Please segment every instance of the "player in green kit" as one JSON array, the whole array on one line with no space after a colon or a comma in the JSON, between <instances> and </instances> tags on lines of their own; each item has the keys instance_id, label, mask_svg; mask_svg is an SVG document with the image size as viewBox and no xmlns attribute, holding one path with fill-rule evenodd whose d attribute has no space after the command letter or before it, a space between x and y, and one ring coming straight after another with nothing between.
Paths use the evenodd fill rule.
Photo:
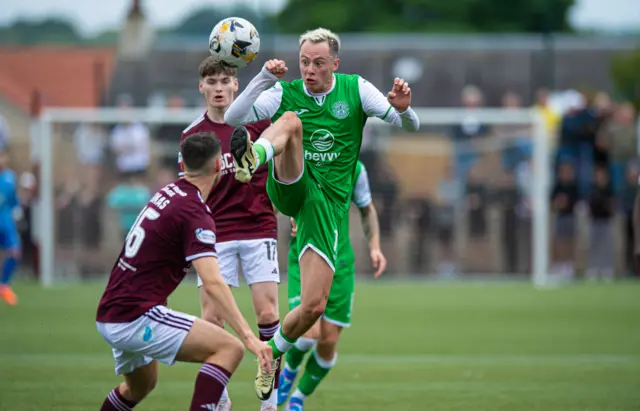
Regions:
<instances>
[{"instance_id":1,"label":"player in green kit","mask_svg":"<svg viewBox=\"0 0 640 411\"><path fill-rule=\"evenodd\" d=\"M288 70L285 62L271 59L225 112L225 122L237 126L230 142L238 181L248 182L257 168L268 164L270 174L266 189L274 206L282 213L294 218L297 224L302 297L299 306L288 313L279 330L270 342L276 359L291 348L297 339L310 329L324 312L335 269L340 224L348 211L355 167L361 144L363 128L368 117L376 117L409 131L418 131L419 121L411 107L411 91L407 83L400 79L395 79L391 90L386 97L370 83L358 76L338 73L340 42L338 36L325 29L316 29L302 35L300 41L299 64L302 78L291 82L279 81ZM260 400L268 397L273 388L276 366L268 374L259 368L255 383L256 392ZM247 130L240 125L270 118L274 122L253 144Z\"/></svg>"},{"instance_id":2,"label":"player in green kit","mask_svg":"<svg viewBox=\"0 0 640 411\"><path fill-rule=\"evenodd\" d=\"M303 374L288 404L287 411L303 411L305 398L312 394L337 361L336 348L342 329L350 327L354 297L355 275L355 258L349 235L349 217L347 216L341 223L338 245L338 255L334 277L325 311L322 317L285 355L285 364L279 377L278 405L284 404L287 400L297 376L299 368L308 352L313 348L313 352L306 361ZM377 212L372 201L366 169L362 163L358 160L354 177L354 186L352 192L352 200L359 209L363 228L368 241L372 265L376 270L373 278L378 278L386 269L386 260L380 249L380 236ZM290 244L288 267L288 300L290 311L300 303L300 275L295 222L292 221L293 232Z\"/></svg>"}]
</instances>

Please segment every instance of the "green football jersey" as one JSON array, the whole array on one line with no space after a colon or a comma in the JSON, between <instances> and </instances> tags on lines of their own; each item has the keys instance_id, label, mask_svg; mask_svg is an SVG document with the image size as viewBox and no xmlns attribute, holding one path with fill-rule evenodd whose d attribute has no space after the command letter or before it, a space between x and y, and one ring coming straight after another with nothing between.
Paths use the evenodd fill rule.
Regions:
<instances>
[{"instance_id":1,"label":"green football jersey","mask_svg":"<svg viewBox=\"0 0 640 411\"><path fill-rule=\"evenodd\" d=\"M279 82L282 89L281 105L271 120L275 121L287 111L296 112L303 124L303 149L306 169L325 193L328 199L333 202L344 211L348 210L354 179L354 171L360 150L363 132L367 117L362 108L357 75L335 73L334 89L322 96L312 96L306 93L301 79L288 82Z\"/></svg>"}]
</instances>

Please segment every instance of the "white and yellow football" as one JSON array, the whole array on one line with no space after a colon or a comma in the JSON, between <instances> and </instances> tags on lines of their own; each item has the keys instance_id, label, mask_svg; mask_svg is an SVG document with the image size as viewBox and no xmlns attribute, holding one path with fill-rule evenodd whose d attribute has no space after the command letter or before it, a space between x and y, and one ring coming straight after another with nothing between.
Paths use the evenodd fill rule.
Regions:
<instances>
[{"instance_id":1,"label":"white and yellow football","mask_svg":"<svg viewBox=\"0 0 640 411\"><path fill-rule=\"evenodd\" d=\"M225 65L236 68L241 68L245 67L255 59L260 49L260 39L259 34L254 25L245 19L237 17L230 17L224 19L216 24L212 30L209 39L209 49L212 56Z\"/></svg>"}]
</instances>

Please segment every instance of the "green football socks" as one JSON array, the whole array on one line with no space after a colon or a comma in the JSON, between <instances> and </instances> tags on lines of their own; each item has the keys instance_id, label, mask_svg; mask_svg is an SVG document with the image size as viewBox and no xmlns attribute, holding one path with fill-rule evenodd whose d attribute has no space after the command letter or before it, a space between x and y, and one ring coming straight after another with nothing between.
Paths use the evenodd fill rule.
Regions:
<instances>
[{"instance_id":1,"label":"green football socks","mask_svg":"<svg viewBox=\"0 0 640 411\"><path fill-rule=\"evenodd\" d=\"M293 395L294 398L298 392L302 393L305 396L298 396L302 399L312 394L331 369L335 364L337 360L337 353L331 361L326 361L319 356L315 350L309 356L305 366L305 370L298 384L297 390Z\"/></svg>"}]
</instances>

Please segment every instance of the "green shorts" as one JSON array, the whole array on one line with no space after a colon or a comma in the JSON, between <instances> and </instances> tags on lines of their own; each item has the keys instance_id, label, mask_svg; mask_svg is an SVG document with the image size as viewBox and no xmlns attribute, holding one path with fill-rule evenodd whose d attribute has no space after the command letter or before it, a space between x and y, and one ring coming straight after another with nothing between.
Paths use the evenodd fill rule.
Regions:
<instances>
[{"instance_id":1,"label":"green shorts","mask_svg":"<svg viewBox=\"0 0 640 411\"><path fill-rule=\"evenodd\" d=\"M351 326L351 316L353 307L355 284L355 267L353 263L347 264L341 266L339 261L333 280L323 318L327 321L343 328L347 328ZM288 300L289 310L291 310L300 304L301 287L300 270L298 262L298 255L294 237L291 243L290 251L288 255Z\"/></svg>"},{"instance_id":2,"label":"green shorts","mask_svg":"<svg viewBox=\"0 0 640 411\"><path fill-rule=\"evenodd\" d=\"M335 272L340 223L345 215L344 211L327 198L325 194L306 167L299 179L291 183L283 183L276 180L274 174L273 161L269 161L269 176L267 182L267 192L276 209L283 214L294 218L297 225L297 236L300 256L309 248L319 254Z\"/></svg>"}]
</instances>

